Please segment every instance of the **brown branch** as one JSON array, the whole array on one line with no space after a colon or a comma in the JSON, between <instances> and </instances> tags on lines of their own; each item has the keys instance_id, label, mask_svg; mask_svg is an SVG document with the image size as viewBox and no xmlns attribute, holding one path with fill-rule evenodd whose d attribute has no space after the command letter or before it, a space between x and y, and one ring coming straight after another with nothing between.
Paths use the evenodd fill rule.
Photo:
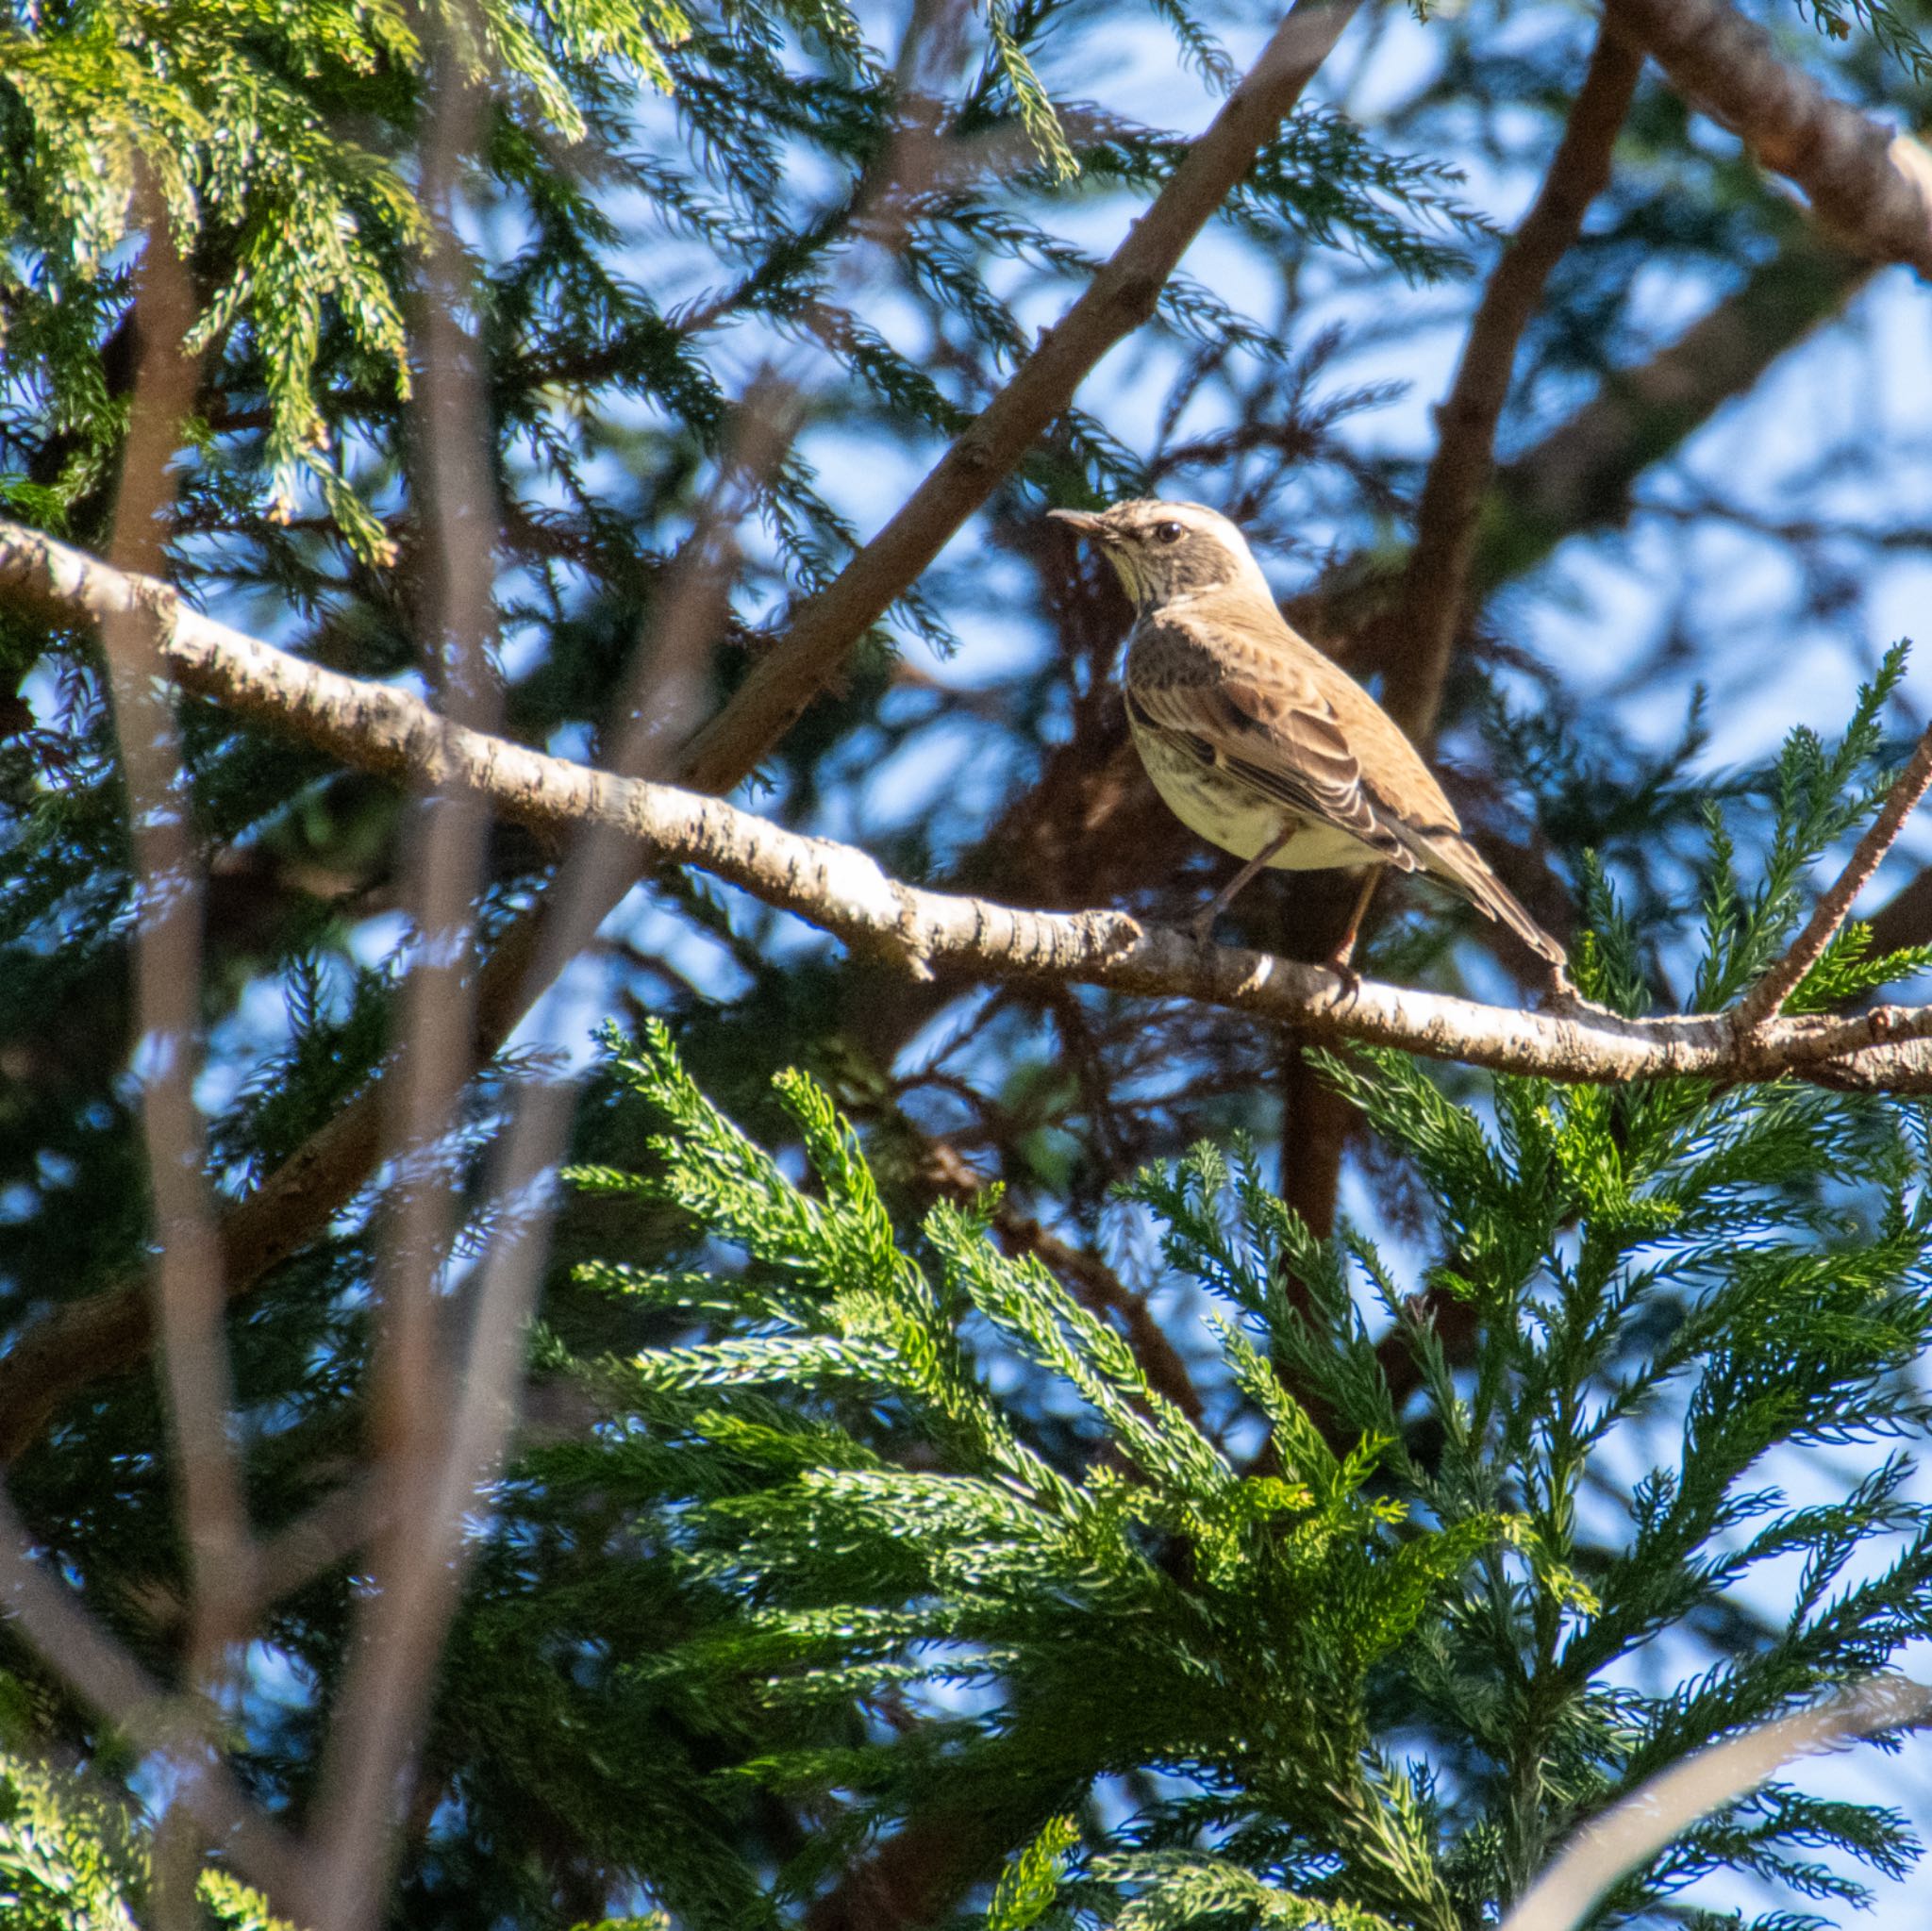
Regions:
<instances>
[{"instance_id":1,"label":"brown branch","mask_svg":"<svg viewBox=\"0 0 1932 1931\"><path fill-rule=\"evenodd\" d=\"M1871 261L1906 263L1932 275L1932 153L1828 93L1814 77L1781 59L1772 35L1721 0L1607 0L1606 20L1656 58L1677 91L1739 136L1757 162L1782 175L1804 191L1821 221L1840 244Z\"/></svg>"},{"instance_id":2,"label":"brown branch","mask_svg":"<svg viewBox=\"0 0 1932 1931\"><path fill-rule=\"evenodd\" d=\"M1153 315L1162 287L1193 240L1247 171L1356 12L1360 0L1297 0L1254 67L1191 148L1170 180L1064 317L1045 334L1014 376L958 439L887 524L792 622L782 643L763 658L724 710L694 739L682 762L681 778L699 791L724 793L746 777L838 672L850 651L1017 464L1108 349Z\"/></svg>"},{"instance_id":3,"label":"brown branch","mask_svg":"<svg viewBox=\"0 0 1932 1931\"><path fill-rule=\"evenodd\" d=\"M1436 412L1436 443L1417 508L1415 537L1392 608L1376 625L1383 638L1368 646L1387 668L1382 701L1411 737L1424 743L1432 739L1456 646L1469 608L1483 506L1494 474L1494 437L1509 391L1519 343L1557 263L1576 240L1589 208L1609 180L1612 152L1635 93L1643 57L1606 29L1600 30L1582 82L1538 195L1494 267L1472 321L1448 396ZM1333 1224L1344 1153L1359 1116L1307 1062L1299 1042L1290 1041L1282 1064L1283 1195L1311 1227L1325 1236ZM1337 921L1333 937L1353 928Z\"/></svg>"},{"instance_id":4,"label":"brown branch","mask_svg":"<svg viewBox=\"0 0 1932 1931\"><path fill-rule=\"evenodd\" d=\"M1499 260L1474 317L1449 395L1437 413L1438 440L1419 504L1415 540L1394 619L1397 642L1383 702L1412 738L1424 741L1432 735L1455 643L1465 612L1477 545L1478 513L1494 471L1493 438L1508 393L1517 348L1554 267L1577 238L1590 206L1609 181L1612 150L1634 96L1643 57L1607 25L1600 31L1579 92L1538 197Z\"/></svg>"},{"instance_id":5,"label":"brown branch","mask_svg":"<svg viewBox=\"0 0 1932 1931\"><path fill-rule=\"evenodd\" d=\"M1859 894L1883 861L1912 812L1932 784L1932 728L1928 728L1890 790L1878 815L1865 832L1834 884L1819 900L1810 917L1785 955L1752 986L1737 1006L1735 1019L1741 1029L1757 1028L1776 1016L1810 970L1820 961Z\"/></svg>"},{"instance_id":6,"label":"brown branch","mask_svg":"<svg viewBox=\"0 0 1932 1931\"><path fill-rule=\"evenodd\" d=\"M152 1207L150 1300L160 1331L159 1377L173 1454L175 1505L190 1560L192 1609L185 1680L210 1689L232 1673L236 1646L245 1636L254 1547L230 1419L234 1404L204 1118L194 1096L205 1047L200 1007L206 869L189 817L187 765L151 624L137 610L101 624L116 745L125 780L137 911L132 939L135 1007L131 1057L140 1085L139 1115ZM181 348L195 317L195 292L158 195L145 179L136 191L148 225L136 292L138 358L109 546L116 566L137 574L160 568L175 491L171 467L197 387L198 362ZM195 1848L178 1828L157 1829L158 1854L177 1884L192 1869Z\"/></svg>"},{"instance_id":7,"label":"brown branch","mask_svg":"<svg viewBox=\"0 0 1932 1931\"><path fill-rule=\"evenodd\" d=\"M1876 957L1926 941L1932 935L1932 866L1924 867L1874 914L1870 922L1873 952Z\"/></svg>"},{"instance_id":8,"label":"brown branch","mask_svg":"<svg viewBox=\"0 0 1932 1931\"><path fill-rule=\"evenodd\" d=\"M1825 242L1794 219L1781 247L1680 337L1640 365L1607 373L1597 394L1530 449L1497 470L1493 490L1507 514L1486 521L1473 576L1479 594L1535 567L1565 538L1595 526L1619 524L1630 513L1630 490L1638 476L1679 447L1724 404L1751 388L1777 359L1842 310L1873 277L1873 266Z\"/></svg>"},{"instance_id":9,"label":"brown branch","mask_svg":"<svg viewBox=\"0 0 1932 1931\"><path fill-rule=\"evenodd\" d=\"M169 1807L178 1805L198 1820L209 1839L280 1908L289 1908L298 1893L302 1861L299 1848L275 1821L264 1815L239 1783L218 1745L221 1717L205 1700L168 1693L92 1614L81 1597L38 1559L26 1528L0 1490L0 1612L80 1699L141 1752L166 1756L170 1763Z\"/></svg>"},{"instance_id":10,"label":"brown branch","mask_svg":"<svg viewBox=\"0 0 1932 1931\"><path fill-rule=\"evenodd\" d=\"M309 1809L306 1917L320 1931L358 1931L382 1918L443 1640L466 1572L463 1523L478 1467L462 1443L463 1418L481 1398L507 1433L515 1417L514 1391L479 1388L464 1374L439 1308L438 1273L456 1236L458 1209L435 1149L453 1132L471 1076L476 998L476 902L484 885L489 820L481 799L458 786L432 786L415 803L408 832L407 904L416 950L398 1000L400 1034L383 1081L386 1164L394 1174L375 1271L366 1421L381 1523L367 1562L372 1584L357 1606ZM492 554L499 531L488 419L475 349L460 322L467 270L450 229L460 167L480 131L486 90L464 73L445 34L429 36L430 97L422 152L421 193L431 225L415 302L423 375L411 424L411 498L418 508L424 600L423 656L441 713L478 732L494 728L501 714L501 688L490 663L496 616L491 573L477 562ZM491 1311L478 1307L469 1341L473 1351Z\"/></svg>"}]
</instances>

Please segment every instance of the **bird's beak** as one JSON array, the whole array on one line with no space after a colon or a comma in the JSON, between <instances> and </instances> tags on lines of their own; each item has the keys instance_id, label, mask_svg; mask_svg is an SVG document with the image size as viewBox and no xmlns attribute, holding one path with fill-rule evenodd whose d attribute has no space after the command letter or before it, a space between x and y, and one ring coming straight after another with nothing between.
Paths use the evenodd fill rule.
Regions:
<instances>
[{"instance_id":1,"label":"bird's beak","mask_svg":"<svg viewBox=\"0 0 1932 1931\"><path fill-rule=\"evenodd\" d=\"M1050 519L1059 521L1073 528L1076 533L1103 540L1111 537L1111 531L1101 515L1057 508L1046 512Z\"/></svg>"}]
</instances>

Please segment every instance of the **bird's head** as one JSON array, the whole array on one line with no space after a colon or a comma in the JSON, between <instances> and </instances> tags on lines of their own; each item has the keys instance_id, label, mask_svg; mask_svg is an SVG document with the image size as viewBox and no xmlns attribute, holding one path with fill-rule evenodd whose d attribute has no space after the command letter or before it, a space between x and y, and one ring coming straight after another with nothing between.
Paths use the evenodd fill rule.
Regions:
<instances>
[{"instance_id":1,"label":"bird's head","mask_svg":"<svg viewBox=\"0 0 1932 1931\"><path fill-rule=\"evenodd\" d=\"M1226 587L1239 587L1272 603L1272 592L1239 527L1218 512L1192 503L1142 499L1121 502L1098 514L1056 508L1048 513L1093 541L1115 570L1137 607L1145 610L1184 595Z\"/></svg>"}]
</instances>

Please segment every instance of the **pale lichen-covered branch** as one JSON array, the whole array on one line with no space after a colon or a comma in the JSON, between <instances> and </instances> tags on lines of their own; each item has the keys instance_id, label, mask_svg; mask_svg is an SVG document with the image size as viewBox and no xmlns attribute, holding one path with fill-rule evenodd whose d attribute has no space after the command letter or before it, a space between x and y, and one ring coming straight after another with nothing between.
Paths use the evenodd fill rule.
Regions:
<instances>
[{"instance_id":1,"label":"pale lichen-covered branch","mask_svg":"<svg viewBox=\"0 0 1932 1931\"><path fill-rule=\"evenodd\" d=\"M271 727L290 732L352 765L411 786L458 786L476 791L506 816L550 833L595 824L635 839L645 857L694 866L910 973L1090 984L1138 997L1198 1000L1291 1025L1311 1041L1370 1043L1521 1074L1602 1084L1676 1074L1728 1081L1795 1074L1835 1085L1866 1085L1864 1060L1888 1070L1885 1083L1917 1090L1927 1078L1907 1045L1932 1037L1932 1007L1881 1007L1857 1015L1784 1018L1750 1026L1731 1013L1628 1020L1586 1006L1531 1011L1343 976L1265 954L1206 944L1106 908L1058 915L896 881L858 847L793 833L722 800L666 785L625 779L449 723L408 692L333 673L192 611L164 586L125 575L32 531L0 524L0 596L72 624L143 608L158 626L160 658L180 686Z\"/></svg>"}]
</instances>

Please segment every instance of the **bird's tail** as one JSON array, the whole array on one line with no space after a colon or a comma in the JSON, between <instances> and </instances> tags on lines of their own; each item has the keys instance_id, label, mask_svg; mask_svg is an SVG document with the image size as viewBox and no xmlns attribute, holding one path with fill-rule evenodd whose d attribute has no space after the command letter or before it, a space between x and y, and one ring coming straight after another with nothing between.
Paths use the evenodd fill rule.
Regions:
<instances>
[{"instance_id":1,"label":"bird's tail","mask_svg":"<svg viewBox=\"0 0 1932 1931\"><path fill-rule=\"evenodd\" d=\"M1496 875L1476 849L1459 832L1433 831L1418 843L1417 855L1427 871L1454 888L1491 919L1506 926L1557 971L1567 984L1567 955L1561 944L1543 930Z\"/></svg>"}]
</instances>

